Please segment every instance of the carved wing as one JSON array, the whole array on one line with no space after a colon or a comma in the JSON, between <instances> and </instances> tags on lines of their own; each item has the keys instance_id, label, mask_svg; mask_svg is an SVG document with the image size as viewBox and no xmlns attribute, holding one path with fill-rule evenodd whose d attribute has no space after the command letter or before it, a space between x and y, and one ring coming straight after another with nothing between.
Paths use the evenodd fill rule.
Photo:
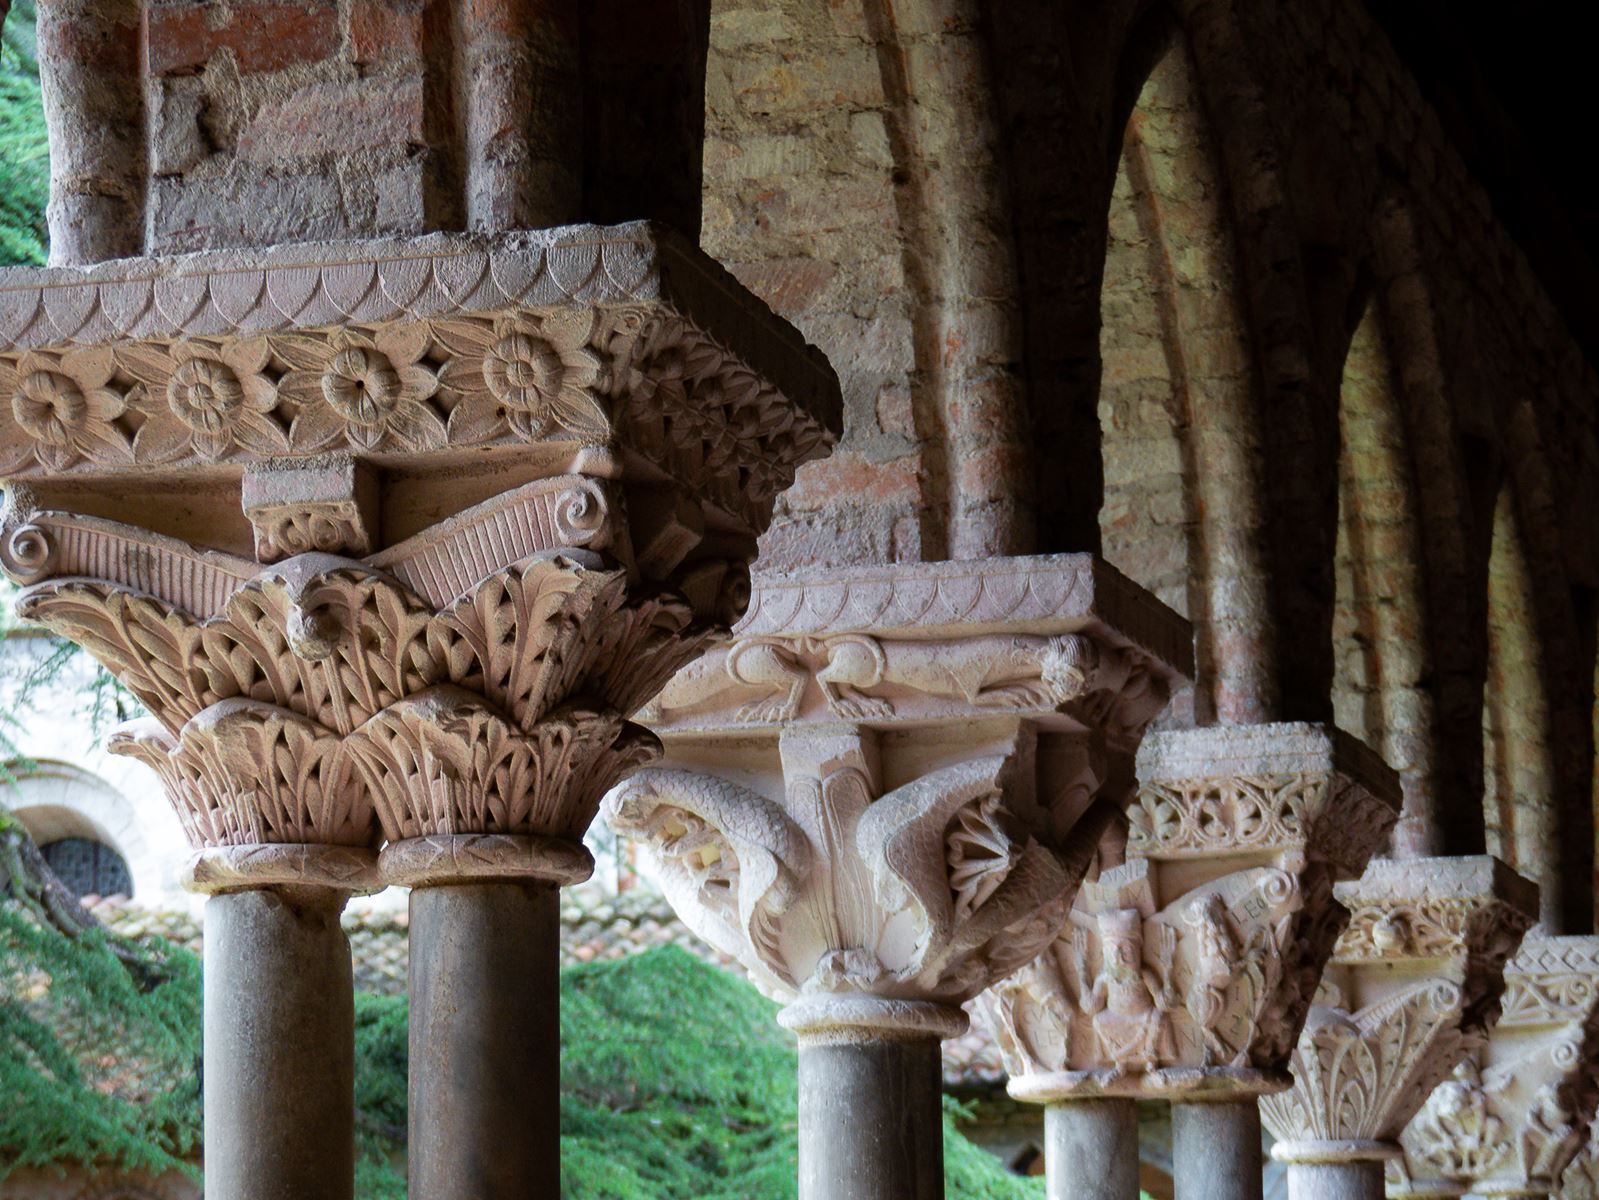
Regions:
<instances>
[{"instance_id":1,"label":"carved wing","mask_svg":"<svg viewBox=\"0 0 1599 1200\"><path fill-rule=\"evenodd\" d=\"M647 844L660 867L660 882L681 919L712 946L744 962L778 992L798 985L780 950L777 920L796 900L810 869L811 847L802 829L776 804L749 789L716 777L683 771L646 768L609 794L605 809L613 828Z\"/></svg>"}]
</instances>

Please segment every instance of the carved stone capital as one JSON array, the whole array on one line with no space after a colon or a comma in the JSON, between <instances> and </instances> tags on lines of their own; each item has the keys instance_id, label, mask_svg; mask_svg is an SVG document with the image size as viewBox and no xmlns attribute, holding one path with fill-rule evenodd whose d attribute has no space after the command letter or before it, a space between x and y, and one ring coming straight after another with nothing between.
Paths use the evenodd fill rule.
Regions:
<instances>
[{"instance_id":1,"label":"carved stone capital","mask_svg":"<svg viewBox=\"0 0 1599 1200\"><path fill-rule=\"evenodd\" d=\"M1536 916L1536 888L1492 858L1374 860L1359 881L1337 885L1335 894L1352 919L1336 946L1292 1057L1293 1089L1261 1100L1262 1121L1285 1147L1273 1152L1292 1161L1319 1161L1314 1143L1356 1144L1370 1148L1353 1156L1371 1159L1390 1157L1400 1133L1429 1095L1465 1057L1482 1045L1499 1013L1506 963Z\"/></svg>"},{"instance_id":2,"label":"carved stone capital","mask_svg":"<svg viewBox=\"0 0 1599 1200\"><path fill-rule=\"evenodd\" d=\"M655 736L624 718L710 636L683 598L652 588L629 588L626 573L585 552L532 555L491 573L441 608L369 563L310 553L258 570L203 618L155 596L100 581L68 579L33 585L19 601L23 612L88 648L156 715L114 739L113 749L139 757L159 771L195 846L322 842L363 846L469 833L580 839L609 786L660 751ZM163 577L170 591L183 591L183 580Z\"/></svg>"},{"instance_id":3,"label":"carved stone capital","mask_svg":"<svg viewBox=\"0 0 1599 1200\"><path fill-rule=\"evenodd\" d=\"M1213 1093L1265 1094L1288 1086L1287 1064L1319 976L1346 916L1331 895L1334 880L1362 868L1398 815L1399 789L1394 774L1361 745L1334 730L1308 724L1197 729L1153 734L1138 753L1139 790L1131 808L1125 864L1105 868L1081 889L1069 923L1043 955L989 991L980 1008L1005 1057L1013 1097L1036 1102L1099 1094L1174 1099Z\"/></svg>"},{"instance_id":4,"label":"carved stone capital","mask_svg":"<svg viewBox=\"0 0 1599 1200\"><path fill-rule=\"evenodd\" d=\"M1585 1144L1599 1093L1599 937L1555 937L1531 934L1505 969L1503 1011L1491 1033L1432 1094L1400 1138L1405 1154L1390 1167L1389 1195L1412 1197L1509 1196L1539 1197L1560 1194L1560 1178Z\"/></svg>"},{"instance_id":5,"label":"carved stone capital","mask_svg":"<svg viewBox=\"0 0 1599 1200\"><path fill-rule=\"evenodd\" d=\"M798 465L824 451L840 427L838 380L822 357L692 244L649 224L487 235L451 234L114 261L86 268L12 269L0 294L0 475L50 479L60 508L90 513L97 479L133 479L158 467L213 481L237 480L237 465L342 452L383 464L392 485L427 488L448 516L452 489L426 484L429 475L473 460L547 475L577 470L677 488L700 523L758 534ZM295 542L316 531L302 521Z\"/></svg>"},{"instance_id":6,"label":"carved stone capital","mask_svg":"<svg viewBox=\"0 0 1599 1200\"><path fill-rule=\"evenodd\" d=\"M1115 573L1086 555L862 568L756 581L750 612L730 647L701 658L640 714L667 746L664 767L640 772L606 799L612 824L642 843L669 898L690 929L743 964L765 992L787 1003L784 1022L815 1037L900 1023L908 1036L946 1035L965 1024L959 1005L1035 956L1059 932L1075 889L1128 793L1136 741L1188 664L1187 626Z\"/></svg>"}]
</instances>

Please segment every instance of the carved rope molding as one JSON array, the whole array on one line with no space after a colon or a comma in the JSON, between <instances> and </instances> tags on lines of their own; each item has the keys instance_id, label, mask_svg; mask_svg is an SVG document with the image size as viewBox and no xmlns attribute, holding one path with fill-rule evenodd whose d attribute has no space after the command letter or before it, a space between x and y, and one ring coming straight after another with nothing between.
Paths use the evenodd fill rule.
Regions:
<instances>
[{"instance_id":1,"label":"carved rope molding","mask_svg":"<svg viewBox=\"0 0 1599 1200\"><path fill-rule=\"evenodd\" d=\"M0 474L77 472L171 464L255 461L341 449L384 457L494 444L551 441L581 448L618 442L656 462L752 528L761 529L796 468L828 445L840 419L836 379L822 358L707 259L651 226L482 237L459 236L273 249L246 264L227 254L129 262L94 268L10 271L0 287L0 400L9 401L9 421L0 424Z\"/></svg>"}]
</instances>

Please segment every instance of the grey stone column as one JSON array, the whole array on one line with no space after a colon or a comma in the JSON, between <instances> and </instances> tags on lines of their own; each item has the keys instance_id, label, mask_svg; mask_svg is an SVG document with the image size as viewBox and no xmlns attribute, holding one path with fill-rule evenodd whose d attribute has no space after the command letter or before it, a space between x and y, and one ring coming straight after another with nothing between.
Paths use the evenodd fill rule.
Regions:
<instances>
[{"instance_id":1,"label":"grey stone column","mask_svg":"<svg viewBox=\"0 0 1599 1200\"><path fill-rule=\"evenodd\" d=\"M558 888L544 882L492 881L415 888L410 897L410 961L409 1187L412 1200L556 1200L560 1192L559 1091Z\"/></svg>"},{"instance_id":2,"label":"grey stone column","mask_svg":"<svg viewBox=\"0 0 1599 1200\"><path fill-rule=\"evenodd\" d=\"M1139 1145L1136 1101L1121 1096L1054 1102L1045 1109L1045 1159L1048 1200L1139 1200Z\"/></svg>"},{"instance_id":3,"label":"grey stone column","mask_svg":"<svg viewBox=\"0 0 1599 1200\"><path fill-rule=\"evenodd\" d=\"M1263 1190L1263 1162L1261 1125L1258 1101L1253 1094L1230 1099L1195 1103L1174 1103L1170 1106L1173 1131L1173 1173L1177 1200L1260 1200Z\"/></svg>"},{"instance_id":4,"label":"grey stone column","mask_svg":"<svg viewBox=\"0 0 1599 1200\"><path fill-rule=\"evenodd\" d=\"M1288 1168L1288 1184L1289 1200L1384 1200L1384 1162L1365 1159L1353 1159L1339 1162L1291 1162Z\"/></svg>"},{"instance_id":5,"label":"grey stone column","mask_svg":"<svg viewBox=\"0 0 1599 1200\"><path fill-rule=\"evenodd\" d=\"M205 1191L207 1200L352 1200L354 1193L354 1088L353 991L350 947L338 920L349 893L329 887L304 886L235 891L211 896L206 903L204 950L204 1087Z\"/></svg>"},{"instance_id":6,"label":"grey stone column","mask_svg":"<svg viewBox=\"0 0 1599 1200\"><path fill-rule=\"evenodd\" d=\"M941 1039L965 1031L965 1013L928 1002L886 1000L867 996L817 996L796 1002L780 1013L780 1022L799 1035L799 1200L944 1200Z\"/></svg>"}]
</instances>

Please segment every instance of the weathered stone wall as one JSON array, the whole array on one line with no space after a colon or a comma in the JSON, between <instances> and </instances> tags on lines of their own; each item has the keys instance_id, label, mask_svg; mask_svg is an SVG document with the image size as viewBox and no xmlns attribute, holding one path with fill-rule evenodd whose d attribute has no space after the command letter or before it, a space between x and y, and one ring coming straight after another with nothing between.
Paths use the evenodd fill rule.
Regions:
<instances>
[{"instance_id":1,"label":"weathered stone wall","mask_svg":"<svg viewBox=\"0 0 1599 1200\"><path fill-rule=\"evenodd\" d=\"M91 262L124 255L467 228L489 230L653 217L693 232L700 219L699 159L708 0L675 0L638 7L621 0L230 0L41 0L40 53L52 145L51 251L57 263Z\"/></svg>"},{"instance_id":2,"label":"weathered stone wall","mask_svg":"<svg viewBox=\"0 0 1599 1200\"><path fill-rule=\"evenodd\" d=\"M1483 720L1490 665L1489 557L1495 501L1504 490L1526 552L1550 766L1537 803L1568 829L1591 830L1595 589L1599 582L1594 374L1387 40L1360 6L1339 1L1185 0L1173 28L1143 6L886 4L878 0L747 0L714 8L705 242L833 356L847 382L846 443L832 461L807 468L766 548L771 565L1095 547L1195 620L1202 677L1191 706L1194 719L1344 718L1380 746L1406 778L1404 849L1462 854L1485 849ZM1591 907L1592 850L1586 834L1560 839L1559 897L1545 915L1581 929Z\"/></svg>"}]
</instances>

